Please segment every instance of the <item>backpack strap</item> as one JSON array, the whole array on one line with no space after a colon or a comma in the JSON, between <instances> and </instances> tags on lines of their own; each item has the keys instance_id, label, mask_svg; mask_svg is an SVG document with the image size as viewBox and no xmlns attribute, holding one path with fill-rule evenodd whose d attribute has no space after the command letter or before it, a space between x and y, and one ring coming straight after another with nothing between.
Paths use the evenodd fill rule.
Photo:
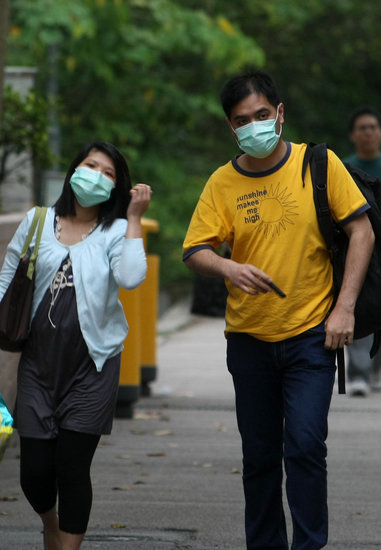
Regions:
<instances>
[{"instance_id":1,"label":"backpack strap","mask_svg":"<svg viewBox=\"0 0 381 550\"><path fill-rule=\"evenodd\" d=\"M381 341L381 330L377 330L377 331L373 333L373 341L372 346L370 350L370 358L373 359L378 351L380 347Z\"/></svg>"},{"instance_id":2,"label":"backpack strap","mask_svg":"<svg viewBox=\"0 0 381 550\"><path fill-rule=\"evenodd\" d=\"M306 169L309 162L310 165L311 177L313 188L313 194L318 221L320 230L329 249L334 256L337 251L334 236L334 228L329 206L327 191L328 157L327 154L327 145L324 143L316 145L308 143L303 161L302 172L303 186ZM344 348L338 348L336 353L338 372L338 390L339 394L346 394L345 383L345 365Z\"/></svg>"},{"instance_id":3,"label":"backpack strap","mask_svg":"<svg viewBox=\"0 0 381 550\"><path fill-rule=\"evenodd\" d=\"M314 200L318 219L319 227L329 250L334 254L337 250L334 235L334 228L328 200L327 187L328 162L327 151L327 145L324 143L315 145L308 143L305 156L309 159Z\"/></svg>"},{"instance_id":4,"label":"backpack strap","mask_svg":"<svg viewBox=\"0 0 381 550\"><path fill-rule=\"evenodd\" d=\"M341 394L345 394L346 392L345 369L345 363L344 348L338 348L336 351L337 366L338 372L338 393Z\"/></svg>"},{"instance_id":5,"label":"backpack strap","mask_svg":"<svg viewBox=\"0 0 381 550\"><path fill-rule=\"evenodd\" d=\"M314 146L313 142L306 145L307 146L303 160L302 169L302 177L303 187L305 187L305 177L306 171L311 159L312 155L312 149Z\"/></svg>"}]
</instances>

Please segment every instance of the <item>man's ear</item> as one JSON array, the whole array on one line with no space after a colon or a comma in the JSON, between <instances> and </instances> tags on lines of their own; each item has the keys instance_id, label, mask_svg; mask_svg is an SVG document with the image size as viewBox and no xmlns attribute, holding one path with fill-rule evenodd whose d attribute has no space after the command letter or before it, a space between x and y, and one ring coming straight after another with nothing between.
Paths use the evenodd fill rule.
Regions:
<instances>
[{"instance_id":1,"label":"man's ear","mask_svg":"<svg viewBox=\"0 0 381 550\"><path fill-rule=\"evenodd\" d=\"M284 124L284 105L283 103L279 103L278 109L279 117L279 122L282 124Z\"/></svg>"},{"instance_id":2,"label":"man's ear","mask_svg":"<svg viewBox=\"0 0 381 550\"><path fill-rule=\"evenodd\" d=\"M227 117L225 117L225 120L234 138L236 139L236 135L232 126L230 119Z\"/></svg>"},{"instance_id":3,"label":"man's ear","mask_svg":"<svg viewBox=\"0 0 381 550\"><path fill-rule=\"evenodd\" d=\"M227 117L225 117L225 121L226 121L228 125L232 135L234 139L238 146L239 146L239 141L231 123L230 119Z\"/></svg>"}]
</instances>

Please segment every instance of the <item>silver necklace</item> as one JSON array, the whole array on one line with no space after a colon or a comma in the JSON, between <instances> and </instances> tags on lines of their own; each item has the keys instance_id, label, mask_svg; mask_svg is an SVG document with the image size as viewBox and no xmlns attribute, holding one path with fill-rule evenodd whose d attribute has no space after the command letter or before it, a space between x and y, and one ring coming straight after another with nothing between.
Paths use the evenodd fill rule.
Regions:
<instances>
[{"instance_id":1,"label":"silver necklace","mask_svg":"<svg viewBox=\"0 0 381 550\"><path fill-rule=\"evenodd\" d=\"M60 218L57 214L55 217L56 224L55 222L55 236L57 240L60 240L62 227L60 223ZM82 240L86 239L90 234L94 231L98 224L98 222L95 222L88 232L84 234L82 234L81 239Z\"/></svg>"}]
</instances>

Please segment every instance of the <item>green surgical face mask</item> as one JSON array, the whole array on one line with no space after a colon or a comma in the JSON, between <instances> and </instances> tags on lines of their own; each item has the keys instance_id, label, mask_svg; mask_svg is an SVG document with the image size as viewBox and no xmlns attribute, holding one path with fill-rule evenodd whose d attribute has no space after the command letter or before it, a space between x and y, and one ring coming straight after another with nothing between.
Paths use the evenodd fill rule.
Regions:
<instances>
[{"instance_id":1,"label":"green surgical face mask","mask_svg":"<svg viewBox=\"0 0 381 550\"><path fill-rule=\"evenodd\" d=\"M81 166L76 168L70 180L70 184L79 204L84 207L90 207L105 202L110 199L111 192L115 185L113 181L102 174L103 173L83 166Z\"/></svg>"},{"instance_id":2,"label":"green surgical face mask","mask_svg":"<svg viewBox=\"0 0 381 550\"><path fill-rule=\"evenodd\" d=\"M281 129L279 134L276 133L276 124L279 114L279 108L278 106L276 119L252 122L241 127L236 128L234 131L236 135L239 146L246 153L255 158L264 158L270 155L276 147L279 141L281 133Z\"/></svg>"}]
</instances>

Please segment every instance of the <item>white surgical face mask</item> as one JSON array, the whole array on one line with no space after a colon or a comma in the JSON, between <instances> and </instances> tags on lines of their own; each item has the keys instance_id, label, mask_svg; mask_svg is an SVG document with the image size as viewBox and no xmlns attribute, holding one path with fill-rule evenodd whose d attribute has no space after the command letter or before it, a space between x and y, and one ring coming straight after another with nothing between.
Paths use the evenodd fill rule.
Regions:
<instances>
[{"instance_id":1,"label":"white surgical face mask","mask_svg":"<svg viewBox=\"0 0 381 550\"><path fill-rule=\"evenodd\" d=\"M278 105L276 118L262 121L256 121L237 128L234 131L237 137L239 147L246 153L255 158L266 158L273 152L277 145L281 136L282 126L278 135L276 132L276 124L279 114L279 107Z\"/></svg>"}]
</instances>

